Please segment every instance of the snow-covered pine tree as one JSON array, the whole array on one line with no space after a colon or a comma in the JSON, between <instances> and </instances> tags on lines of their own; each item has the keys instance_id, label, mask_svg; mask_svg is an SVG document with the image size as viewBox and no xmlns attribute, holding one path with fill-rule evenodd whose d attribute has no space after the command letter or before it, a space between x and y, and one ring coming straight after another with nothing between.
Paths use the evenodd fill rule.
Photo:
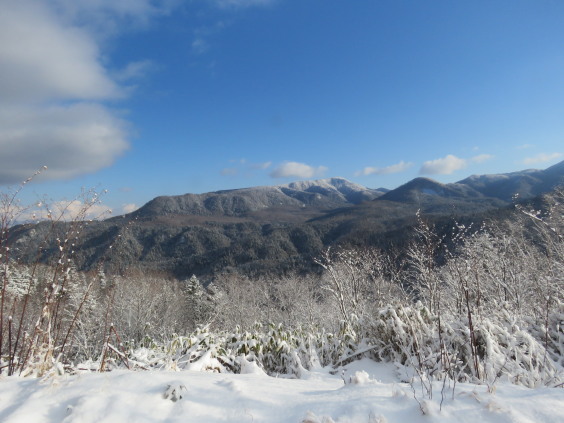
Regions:
<instances>
[{"instance_id":1,"label":"snow-covered pine tree","mask_svg":"<svg viewBox=\"0 0 564 423\"><path fill-rule=\"evenodd\" d=\"M193 330L199 325L207 323L212 315L213 309L213 304L209 295L199 280L194 274L184 284L183 289L186 305L186 322L189 329Z\"/></svg>"}]
</instances>

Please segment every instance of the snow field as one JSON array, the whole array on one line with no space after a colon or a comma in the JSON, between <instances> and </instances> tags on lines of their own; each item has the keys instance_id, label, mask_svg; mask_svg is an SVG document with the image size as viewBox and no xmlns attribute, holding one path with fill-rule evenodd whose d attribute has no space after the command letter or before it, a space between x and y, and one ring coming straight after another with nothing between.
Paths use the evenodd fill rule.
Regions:
<instances>
[{"instance_id":1,"label":"snow field","mask_svg":"<svg viewBox=\"0 0 564 423\"><path fill-rule=\"evenodd\" d=\"M494 422L537 423L564 422L564 390L559 388L542 388L532 389L501 382L491 389L484 385L457 383L453 394L452 384L445 384L444 399L441 394L442 382L433 382L433 395L431 399L417 381L412 384L400 382L401 374L395 366L366 359L353 363L336 374L330 374L327 369L309 372L301 379L269 377L257 368L245 374L226 374L192 371L132 371L120 370L104 373L87 373L39 379L10 377L0 380L0 421L7 423L32 422L36 423L67 422L85 423L106 422L198 422L341 423L443 422L448 423Z\"/></svg>"}]
</instances>

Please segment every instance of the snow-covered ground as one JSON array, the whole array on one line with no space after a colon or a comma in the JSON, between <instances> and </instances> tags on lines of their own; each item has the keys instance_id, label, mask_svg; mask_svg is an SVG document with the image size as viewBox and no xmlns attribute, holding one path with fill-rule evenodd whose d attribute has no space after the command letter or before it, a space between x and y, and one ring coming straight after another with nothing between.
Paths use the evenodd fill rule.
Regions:
<instances>
[{"instance_id":1,"label":"snow-covered ground","mask_svg":"<svg viewBox=\"0 0 564 423\"><path fill-rule=\"evenodd\" d=\"M117 371L53 377L45 380L30 378L7 377L0 380L0 421L5 423L78 422L278 422L283 423L378 422L457 422L512 422L523 423L564 422L564 389L556 388L530 389L498 381L493 390L483 385L457 384L454 390L447 384L441 396L442 382L433 382L431 400L418 383L412 385L400 382L400 376L394 365L374 362L365 359L349 365L344 372L333 375L324 369L306 373L302 379L293 379L269 377L252 364L246 367L247 374L224 374L190 371Z\"/></svg>"}]
</instances>

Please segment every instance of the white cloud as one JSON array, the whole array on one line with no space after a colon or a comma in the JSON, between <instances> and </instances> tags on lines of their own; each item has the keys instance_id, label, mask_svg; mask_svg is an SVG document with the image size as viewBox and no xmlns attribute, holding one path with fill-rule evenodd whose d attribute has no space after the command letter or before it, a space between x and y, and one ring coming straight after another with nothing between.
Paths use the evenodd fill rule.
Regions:
<instances>
[{"instance_id":1,"label":"white cloud","mask_svg":"<svg viewBox=\"0 0 564 423\"><path fill-rule=\"evenodd\" d=\"M111 216L112 210L98 200L93 202L76 199L71 201L58 201L48 205L39 203L30 208L23 210L18 217L18 222L31 221L39 221L46 220L61 221L84 220L94 220L105 219Z\"/></svg>"},{"instance_id":2,"label":"white cloud","mask_svg":"<svg viewBox=\"0 0 564 423\"><path fill-rule=\"evenodd\" d=\"M481 154L471 158L470 161L473 163L482 163L489 160L493 159L494 156L489 154Z\"/></svg>"},{"instance_id":3,"label":"white cloud","mask_svg":"<svg viewBox=\"0 0 564 423\"><path fill-rule=\"evenodd\" d=\"M86 32L75 27L63 26L53 13L37 1L22 0L3 3L0 19L0 102L11 104L15 102L41 102L46 100L61 99L67 100L102 99L117 97L122 94L120 89L109 77L99 61L100 54L96 43Z\"/></svg>"},{"instance_id":4,"label":"white cloud","mask_svg":"<svg viewBox=\"0 0 564 423\"><path fill-rule=\"evenodd\" d=\"M255 6L266 6L272 4L278 0L215 0L218 5L223 8L243 8Z\"/></svg>"},{"instance_id":5,"label":"white cloud","mask_svg":"<svg viewBox=\"0 0 564 423\"><path fill-rule=\"evenodd\" d=\"M534 145L532 144L522 144L524 145L517 146L516 149L528 149L534 147Z\"/></svg>"},{"instance_id":6,"label":"white cloud","mask_svg":"<svg viewBox=\"0 0 564 423\"><path fill-rule=\"evenodd\" d=\"M242 158L238 159L230 159L229 161L230 163L241 164L245 164L247 160L245 158Z\"/></svg>"},{"instance_id":7,"label":"white cloud","mask_svg":"<svg viewBox=\"0 0 564 423\"><path fill-rule=\"evenodd\" d=\"M239 172L237 168L223 168L220 172L221 175L224 176L236 176Z\"/></svg>"},{"instance_id":8,"label":"white cloud","mask_svg":"<svg viewBox=\"0 0 564 423\"><path fill-rule=\"evenodd\" d=\"M249 163L247 159L243 158L239 159L234 159L229 162L234 164L234 166L223 168L220 172L221 175L226 176L236 176L241 174L249 176L255 171L265 170L269 168L273 163L270 161L259 163Z\"/></svg>"},{"instance_id":9,"label":"white cloud","mask_svg":"<svg viewBox=\"0 0 564 423\"><path fill-rule=\"evenodd\" d=\"M356 172L356 176L364 175L365 176L374 174L381 175L389 174L398 173L402 172L412 167L413 163L409 162L400 161L399 163L385 167L381 168L377 167L365 167L362 171Z\"/></svg>"},{"instance_id":10,"label":"white cloud","mask_svg":"<svg viewBox=\"0 0 564 423\"><path fill-rule=\"evenodd\" d=\"M266 162L260 163L254 163L249 165L249 168L253 170L265 170L271 166L272 164L271 160Z\"/></svg>"},{"instance_id":11,"label":"white cloud","mask_svg":"<svg viewBox=\"0 0 564 423\"><path fill-rule=\"evenodd\" d=\"M530 165L548 162L559 159L563 157L563 154L558 152L554 152L556 153L545 154L547 153L542 153L535 156L526 158L523 160L523 164Z\"/></svg>"},{"instance_id":12,"label":"white cloud","mask_svg":"<svg viewBox=\"0 0 564 423\"><path fill-rule=\"evenodd\" d=\"M215 22L215 23L199 27L194 30L194 39L191 45L193 53L198 54L202 54L208 51L212 47L212 43L210 43L210 38L212 38L223 31L228 24L222 20Z\"/></svg>"},{"instance_id":13,"label":"white cloud","mask_svg":"<svg viewBox=\"0 0 564 423\"><path fill-rule=\"evenodd\" d=\"M424 162L420 170L420 174L450 174L467 166L467 160L459 158L453 155L447 155L446 157Z\"/></svg>"},{"instance_id":14,"label":"white cloud","mask_svg":"<svg viewBox=\"0 0 564 423\"><path fill-rule=\"evenodd\" d=\"M144 77L149 73L156 69L157 67L152 61L148 60L142 60L140 61L135 61L130 63L123 69L119 71L114 74L115 79L121 81L128 81L133 80L140 79Z\"/></svg>"},{"instance_id":15,"label":"white cloud","mask_svg":"<svg viewBox=\"0 0 564 423\"><path fill-rule=\"evenodd\" d=\"M132 203L128 204L123 204L122 207L122 212L126 214L131 213L138 209L139 208L136 204Z\"/></svg>"},{"instance_id":16,"label":"white cloud","mask_svg":"<svg viewBox=\"0 0 564 423\"><path fill-rule=\"evenodd\" d=\"M78 22L85 26L92 32L103 36L112 35L128 27L138 28L149 25L152 18L168 14L178 5L182 0L81 0L50 0L58 15L67 22Z\"/></svg>"},{"instance_id":17,"label":"white cloud","mask_svg":"<svg viewBox=\"0 0 564 423\"><path fill-rule=\"evenodd\" d=\"M321 176L329 169L325 166L313 167L303 163L295 162L285 162L279 166L270 173L270 176L274 178L285 178L289 177L304 178L309 178Z\"/></svg>"},{"instance_id":18,"label":"white cloud","mask_svg":"<svg viewBox=\"0 0 564 423\"><path fill-rule=\"evenodd\" d=\"M116 6L105 0L89 0L77 2L34 0L3 1L0 20L0 184L19 182L45 164L50 168L41 178L66 178L95 171L110 164L128 148L127 123L101 101L125 97L127 91L116 82L102 63L98 41L83 27L62 18L58 12L67 6L69 16L73 15L72 8L101 8L110 13L119 13ZM140 76L151 66L146 60L129 64L122 72L121 77L128 79ZM139 4L127 1L129 9L130 13L142 13Z\"/></svg>"},{"instance_id":19,"label":"white cloud","mask_svg":"<svg viewBox=\"0 0 564 423\"><path fill-rule=\"evenodd\" d=\"M191 47L192 47L193 52L197 54L201 54L205 52L209 49L209 43L205 40L202 38L196 38L192 43Z\"/></svg>"},{"instance_id":20,"label":"white cloud","mask_svg":"<svg viewBox=\"0 0 564 423\"><path fill-rule=\"evenodd\" d=\"M27 178L43 165L47 165L49 169L42 174L42 178L49 179L69 178L81 174L92 172L112 164L116 158L128 148L126 137L125 123L112 115L106 108L96 104L80 103L65 107L60 106L38 107L0 107L0 179L0 183L15 183Z\"/></svg>"},{"instance_id":21,"label":"white cloud","mask_svg":"<svg viewBox=\"0 0 564 423\"><path fill-rule=\"evenodd\" d=\"M55 203L53 207L57 216L61 216L61 220L72 220L77 219L81 220L96 219L104 219L110 217L112 210L108 207L100 203L92 204L86 204L79 200L74 200L70 202L63 201Z\"/></svg>"},{"instance_id":22,"label":"white cloud","mask_svg":"<svg viewBox=\"0 0 564 423\"><path fill-rule=\"evenodd\" d=\"M495 156L488 154L481 154L467 159L459 158L453 155L448 155L442 158L424 162L420 170L419 174L450 174L466 167L470 164L477 164L482 163L493 158Z\"/></svg>"}]
</instances>

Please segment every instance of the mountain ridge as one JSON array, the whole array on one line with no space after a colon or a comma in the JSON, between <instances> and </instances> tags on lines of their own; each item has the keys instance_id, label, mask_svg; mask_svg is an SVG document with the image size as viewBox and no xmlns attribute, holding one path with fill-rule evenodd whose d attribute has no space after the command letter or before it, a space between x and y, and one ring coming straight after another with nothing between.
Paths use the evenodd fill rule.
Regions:
<instances>
[{"instance_id":1,"label":"mountain ridge","mask_svg":"<svg viewBox=\"0 0 564 423\"><path fill-rule=\"evenodd\" d=\"M340 178L330 178L313 181L301 181L270 187L255 187L207 193L157 197L132 213L86 224L75 244L74 260L78 268L86 270L103 266L109 272L124 273L134 269L163 272L178 278L184 278L193 275L213 277L224 272L238 272L251 275L297 271L316 271L312 259L329 246L342 245L362 247L396 248L408 241L410 227L414 225L417 211L449 227L454 216L458 221L479 222L492 215L506 215L516 193L522 198L534 197L564 183L564 162L543 170L531 170L494 175L474 175L455 183L443 184L428 178L416 178L393 190L373 190ZM41 243L46 237L65 239L66 223L44 223L20 225L11 229L9 234L13 257L24 262L33 262L41 250L40 260L47 262L58 257L59 251L55 241L50 248L44 248Z\"/></svg>"},{"instance_id":2,"label":"mountain ridge","mask_svg":"<svg viewBox=\"0 0 564 423\"><path fill-rule=\"evenodd\" d=\"M548 191L559 185L564 184L564 160L543 170L539 169L528 169L509 173L478 175L473 175L453 183L442 184L430 178L418 177L388 192L378 199L382 200L403 201L421 201L431 195L447 198L468 198L483 199L488 198L500 200L508 203L512 202L516 195L524 199L531 198Z\"/></svg>"},{"instance_id":3,"label":"mountain ridge","mask_svg":"<svg viewBox=\"0 0 564 423\"><path fill-rule=\"evenodd\" d=\"M312 181L299 181L281 185L253 187L218 191L200 194L187 194L172 196L158 196L131 214L131 216L145 218L166 215L228 216L239 217L270 208L281 207L296 209L307 207L313 207L320 210L351 205L374 199L385 193L381 191L370 189L342 178L329 178Z\"/></svg>"},{"instance_id":4,"label":"mountain ridge","mask_svg":"<svg viewBox=\"0 0 564 423\"><path fill-rule=\"evenodd\" d=\"M188 193L180 195L155 197L130 215L134 217L148 218L157 216L170 215L221 216L242 217L271 208L283 208L298 209L308 207L321 211L333 208L356 205L365 201L382 200L405 202L426 202L433 196L446 198L485 199L489 198L509 203L516 194L521 198L530 198L564 183L564 160L543 170L537 169L527 169L508 173L494 174L472 175L453 183L441 183L428 177L417 177L394 189L390 190L384 188L372 189L340 177L298 181L272 186L262 186L222 190L199 194Z\"/></svg>"}]
</instances>

